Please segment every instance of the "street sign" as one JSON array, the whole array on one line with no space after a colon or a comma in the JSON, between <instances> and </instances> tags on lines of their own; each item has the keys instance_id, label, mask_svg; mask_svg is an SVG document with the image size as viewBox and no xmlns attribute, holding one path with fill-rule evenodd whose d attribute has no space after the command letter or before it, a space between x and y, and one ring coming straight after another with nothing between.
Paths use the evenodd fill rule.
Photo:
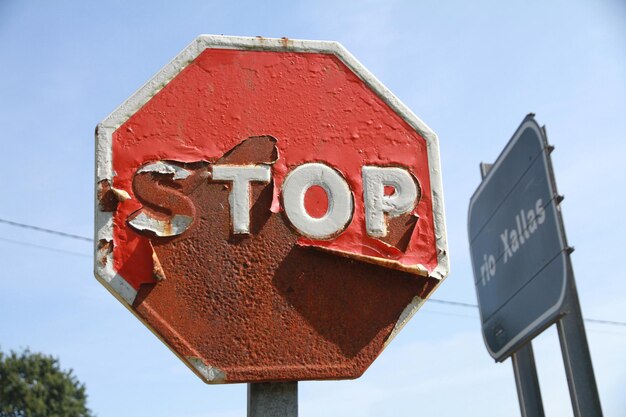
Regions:
<instances>
[{"instance_id":1,"label":"street sign","mask_svg":"<svg viewBox=\"0 0 626 417\"><path fill-rule=\"evenodd\" d=\"M483 338L490 355L497 361L503 361L510 356L514 371L522 417L543 417L544 413L531 339L554 322L557 326L573 410L575 417L602 416L602 412L570 258L572 250L567 243L560 208L562 197L558 195L550 157L553 148L548 144L544 128L539 127L533 115L529 113L494 164L480 163L483 180L469 202L468 230L472 263L482 325Z\"/></svg>"},{"instance_id":2,"label":"street sign","mask_svg":"<svg viewBox=\"0 0 626 417\"><path fill-rule=\"evenodd\" d=\"M559 206L560 199L556 190L549 154L551 149L547 142L544 132L530 114L524 120L471 198L468 216L468 230L472 263L485 343L490 355L500 362L550 324L560 315L565 296L568 270L568 249L564 235Z\"/></svg>"},{"instance_id":3,"label":"street sign","mask_svg":"<svg viewBox=\"0 0 626 417\"><path fill-rule=\"evenodd\" d=\"M96 230L95 269L97 278L207 383L283 381L354 378L360 376L447 274L448 262L437 138L432 131L411 112L338 43L282 39L200 36L97 127Z\"/></svg>"}]
</instances>

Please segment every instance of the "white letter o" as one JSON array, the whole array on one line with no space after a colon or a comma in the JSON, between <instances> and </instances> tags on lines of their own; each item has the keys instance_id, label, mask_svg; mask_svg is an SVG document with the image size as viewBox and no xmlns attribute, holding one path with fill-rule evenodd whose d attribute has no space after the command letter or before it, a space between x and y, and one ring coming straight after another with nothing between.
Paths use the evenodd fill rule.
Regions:
<instances>
[{"instance_id":1,"label":"white letter o","mask_svg":"<svg viewBox=\"0 0 626 417\"><path fill-rule=\"evenodd\" d=\"M352 193L346 181L339 172L322 163L307 163L298 167L287 175L282 188L282 195L284 210L289 220L295 229L304 236L314 239L328 239L334 237L345 229L352 218L354 207ZM305 207L304 198L308 189L316 184L325 190L328 198L328 209L324 217L318 218L311 217Z\"/></svg>"}]
</instances>

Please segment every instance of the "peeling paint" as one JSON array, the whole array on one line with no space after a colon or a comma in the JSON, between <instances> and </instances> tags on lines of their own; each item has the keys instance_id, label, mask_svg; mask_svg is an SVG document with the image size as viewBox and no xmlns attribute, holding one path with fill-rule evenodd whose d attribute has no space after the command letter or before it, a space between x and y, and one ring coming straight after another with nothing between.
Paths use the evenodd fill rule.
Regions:
<instances>
[{"instance_id":1,"label":"peeling paint","mask_svg":"<svg viewBox=\"0 0 626 417\"><path fill-rule=\"evenodd\" d=\"M115 271L112 258L113 248L112 241L100 240L97 244L95 268L95 275L108 289L129 306L131 306L138 292L133 288L119 275Z\"/></svg>"},{"instance_id":2,"label":"peeling paint","mask_svg":"<svg viewBox=\"0 0 626 417\"><path fill-rule=\"evenodd\" d=\"M97 184L96 196L99 206L101 212L115 212L119 203L127 200L131 198L128 192L124 190L115 188L111 186L111 181L107 179L102 179Z\"/></svg>"},{"instance_id":3,"label":"peeling paint","mask_svg":"<svg viewBox=\"0 0 626 417\"><path fill-rule=\"evenodd\" d=\"M169 220L156 219L156 218L148 216L145 212L141 211L136 216L129 219L128 224L138 231L146 231L151 232L160 237L169 237L178 235L185 232L193 221L193 217L182 215L175 215Z\"/></svg>"},{"instance_id":4,"label":"peeling paint","mask_svg":"<svg viewBox=\"0 0 626 417\"><path fill-rule=\"evenodd\" d=\"M96 241L106 240L111 242L113 239L113 217L111 213L102 211L98 211L96 214L95 224L96 236Z\"/></svg>"},{"instance_id":5,"label":"peeling paint","mask_svg":"<svg viewBox=\"0 0 626 417\"><path fill-rule=\"evenodd\" d=\"M329 249L325 247L317 245L308 239L299 239L296 244L301 247L308 247L342 256L347 258L356 260L393 269L410 273L423 277L429 277L439 279L444 278L440 275L431 273L426 267L420 264L410 265L405 265L393 259L385 259L381 257L367 256L363 256L350 252L333 249ZM385 242L379 241L383 245L387 245ZM376 251L376 248L369 248L373 251Z\"/></svg>"},{"instance_id":6,"label":"peeling paint","mask_svg":"<svg viewBox=\"0 0 626 417\"><path fill-rule=\"evenodd\" d=\"M390 334L383 344L385 348L395 337L422 306L426 300L416 295L411 302L404 310L399 317L395 325Z\"/></svg>"},{"instance_id":7,"label":"peeling paint","mask_svg":"<svg viewBox=\"0 0 626 417\"><path fill-rule=\"evenodd\" d=\"M168 175L173 175L174 180L187 178L192 173L188 170L180 167L163 161L159 161L154 163L146 165L140 168L136 173L151 172L158 173Z\"/></svg>"},{"instance_id":8,"label":"peeling paint","mask_svg":"<svg viewBox=\"0 0 626 417\"><path fill-rule=\"evenodd\" d=\"M152 250L153 273L154 278L158 281L166 280L166 276L164 271L160 262L157 254L153 246L150 242L150 246Z\"/></svg>"},{"instance_id":9,"label":"peeling paint","mask_svg":"<svg viewBox=\"0 0 626 417\"><path fill-rule=\"evenodd\" d=\"M95 135L96 137L96 181L99 182L103 180L110 180L113 178L112 149L112 134L115 129L107 125L103 122L97 126Z\"/></svg>"},{"instance_id":10,"label":"peeling paint","mask_svg":"<svg viewBox=\"0 0 626 417\"><path fill-rule=\"evenodd\" d=\"M115 188L111 188L111 190L116 197L119 202L122 202L130 199L131 198L129 194L129 193L124 190Z\"/></svg>"},{"instance_id":11,"label":"peeling paint","mask_svg":"<svg viewBox=\"0 0 626 417\"><path fill-rule=\"evenodd\" d=\"M226 381L226 375L223 371L218 368L207 365L200 358L194 357L186 357L187 361L199 372L207 383L222 383Z\"/></svg>"}]
</instances>

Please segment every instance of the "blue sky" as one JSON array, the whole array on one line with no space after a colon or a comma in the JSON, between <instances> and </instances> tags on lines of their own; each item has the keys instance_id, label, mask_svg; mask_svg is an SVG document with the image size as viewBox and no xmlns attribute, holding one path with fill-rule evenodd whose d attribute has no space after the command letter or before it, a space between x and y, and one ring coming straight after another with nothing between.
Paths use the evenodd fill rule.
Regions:
<instances>
[{"instance_id":1,"label":"blue sky","mask_svg":"<svg viewBox=\"0 0 626 417\"><path fill-rule=\"evenodd\" d=\"M452 273L436 293L435 298L475 303L466 229L468 200L480 180L478 162L494 160L527 112L535 112L556 148L553 157L569 241L576 249L573 260L584 316L626 322L626 279L622 265L626 222L622 219L626 208L624 162L626 149L626 4L621 1L487 1L233 2L144 2L0 1L0 117L2 153L0 218L91 237L93 229L94 127L200 33L338 40L439 135ZM245 385L205 386L92 277L91 244L0 224L0 347L4 350L26 347L56 355L87 384L90 405L99 416L245 416ZM481 339L478 315L474 309L427 303L359 381L300 383L300 415L396 416L409 414L483 416L520 415L510 362L495 364L488 355ZM605 415L619 417L625 408L626 328L587 323L588 337ZM551 327L534 342L546 412L550 416L572 416L556 332ZM32 245L56 248L57 252Z\"/></svg>"}]
</instances>

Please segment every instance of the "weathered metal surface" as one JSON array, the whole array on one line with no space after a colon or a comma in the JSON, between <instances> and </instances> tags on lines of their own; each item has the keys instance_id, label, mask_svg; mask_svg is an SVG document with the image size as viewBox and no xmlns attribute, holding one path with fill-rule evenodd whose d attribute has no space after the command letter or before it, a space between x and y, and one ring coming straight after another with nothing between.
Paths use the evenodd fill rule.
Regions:
<instances>
[{"instance_id":1,"label":"weathered metal surface","mask_svg":"<svg viewBox=\"0 0 626 417\"><path fill-rule=\"evenodd\" d=\"M436 136L337 43L205 36L199 38L97 128L97 178L98 186L96 276L206 382L217 383L353 378L359 377L447 274L448 264ZM330 231L326 234L307 227L318 222Z\"/></svg>"}]
</instances>

